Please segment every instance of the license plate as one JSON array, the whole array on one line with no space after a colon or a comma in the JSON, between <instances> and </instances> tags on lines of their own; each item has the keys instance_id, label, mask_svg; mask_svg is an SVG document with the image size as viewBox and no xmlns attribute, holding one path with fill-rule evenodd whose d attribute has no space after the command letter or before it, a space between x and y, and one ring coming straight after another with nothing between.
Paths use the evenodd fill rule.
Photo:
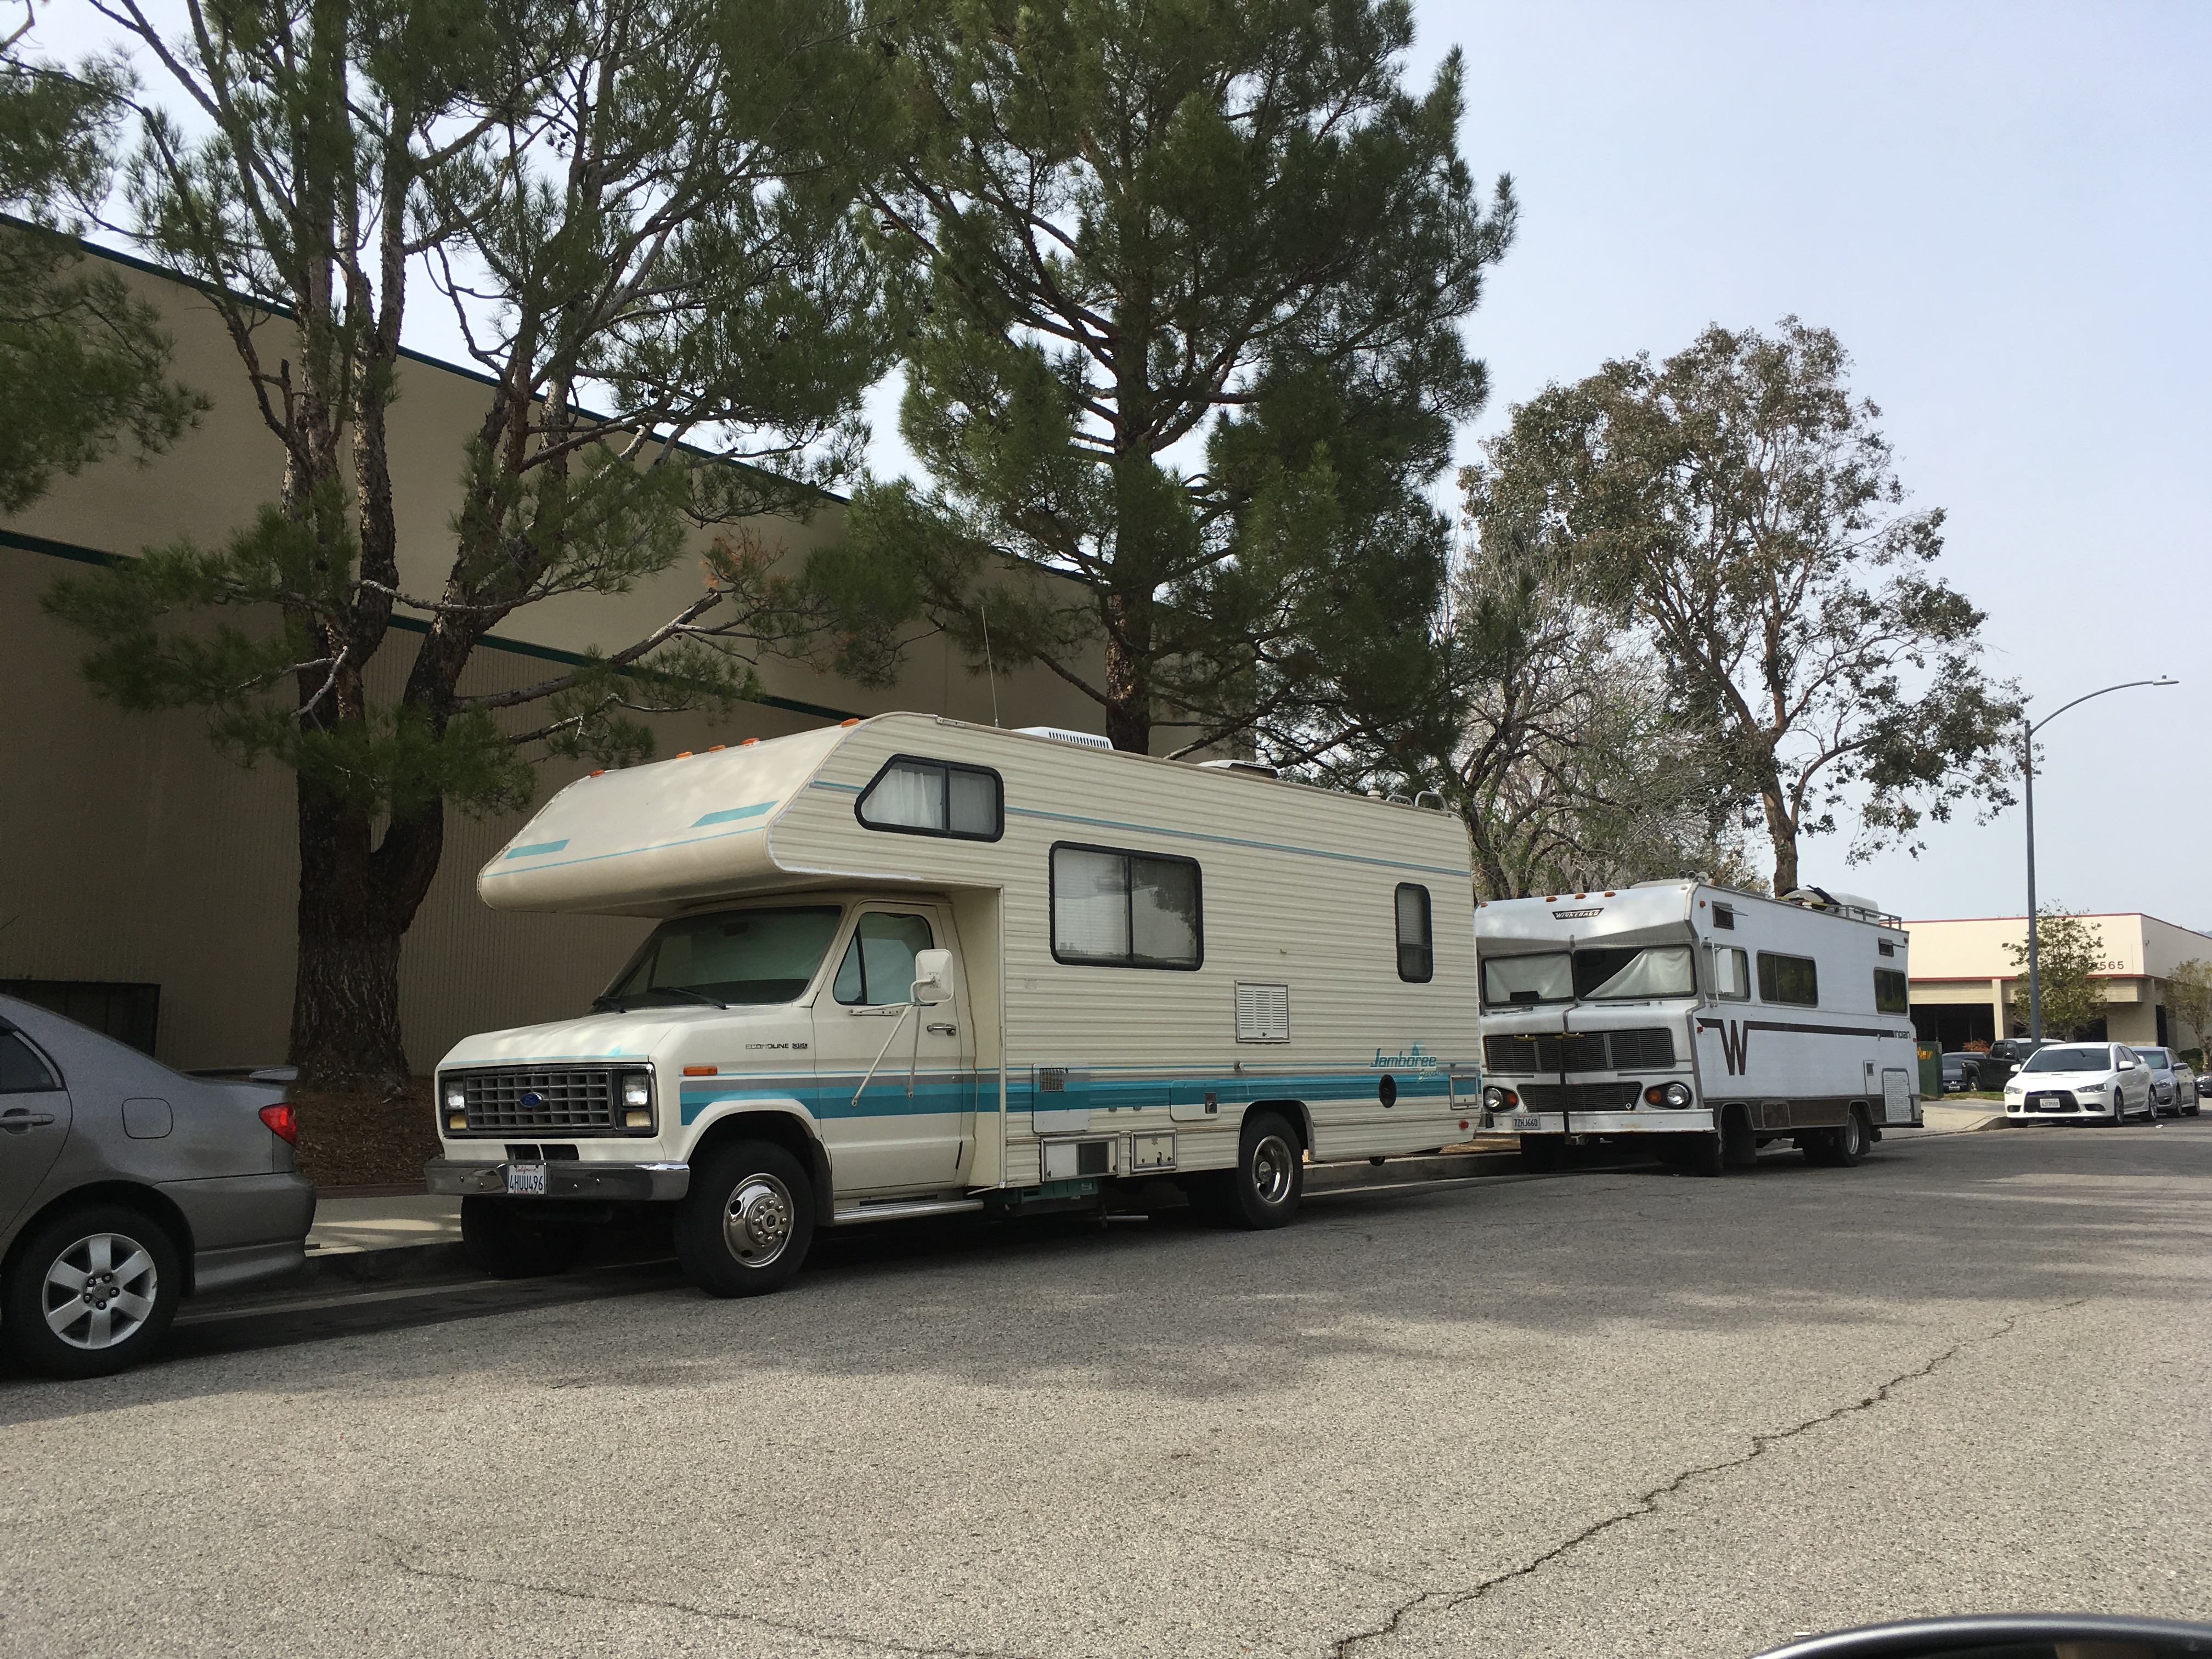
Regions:
<instances>
[{"instance_id":1,"label":"license plate","mask_svg":"<svg viewBox=\"0 0 2212 1659\"><path fill-rule=\"evenodd\" d=\"M509 1164L506 1169L506 1192L511 1195L544 1195L546 1192L546 1170L544 1164Z\"/></svg>"},{"instance_id":2,"label":"license plate","mask_svg":"<svg viewBox=\"0 0 2212 1659\"><path fill-rule=\"evenodd\" d=\"M1540 1133L1544 1127L1542 1119L1538 1116L1515 1116L1510 1119L1510 1127L1516 1131Z\"/></svg>"}]
</instances>

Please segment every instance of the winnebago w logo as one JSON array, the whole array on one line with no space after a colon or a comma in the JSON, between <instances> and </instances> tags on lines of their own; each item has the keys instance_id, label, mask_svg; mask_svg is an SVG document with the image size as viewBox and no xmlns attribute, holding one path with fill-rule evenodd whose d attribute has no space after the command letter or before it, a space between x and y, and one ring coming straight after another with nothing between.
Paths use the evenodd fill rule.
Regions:
<instances>
[{"instance_id":1,"label":"winnebago w logo","mask_svg":"<svg viewBox=\"0 0 2212 1659\"><path fill-rule=\"evenodd\" d=\"M1746 1071L1749 1024L1729 1021L1718 1024L1725 1066L1729 1075L1741 1075Z\"/></svg>"}]
</instances>

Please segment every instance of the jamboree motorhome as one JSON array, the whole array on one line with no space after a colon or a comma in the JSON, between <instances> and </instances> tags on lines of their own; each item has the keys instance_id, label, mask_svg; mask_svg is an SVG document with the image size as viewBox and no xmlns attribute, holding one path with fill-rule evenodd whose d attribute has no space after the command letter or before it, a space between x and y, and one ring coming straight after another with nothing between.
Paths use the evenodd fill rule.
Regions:
<instances>
[{"instance_id":1,"label":"jamboree motorhome","mask_svg":"<svg viewBox=\"0 0 2212 1659\"><path fill-rule=\"evenodd\" d=\"M465 1039L437 1068L441 1157L427 1169L432 1191L462 1194L465 1237L481 1264L501 1273L550 1270L572 1257L584 1229L628 1205L670 1206L680 1258L695 1283L723 1295L770 1290L797 1270L817 1226L960 1212L1091 1206L1168 1181L1233 1223L1280 1225L1298 1205L1304 1163L1430 1151L1461 1139L1479 1106L1473 905L1464 833L1448 813L1328 792L1241 769L1191 765L917 714L893 714L592 775L562 789L480 873L479 893L494 908L654 917L658 925L588 1014Z\"/></svg>"},{"instance_id":2,"label":"jamboree motorhome","mask_svg":"<svg viewBox=\"0 0 2212 1659\"><path fill-rule=\"evenodd\" d=\"M1898 921L1864 901L1803 888L1783 900L1686 880L1644 883L1622 890L1484 902L1475 921L1483 989L1485 1100L1487 1126L1519 1133L1524 1158L1542 1168L1572 1139L1642 1138L1664 1160L1709 1175L1753 1162L1759 1147L1786 1138L1817 1164L1855 1164L1885 1126L1921 1122L1915 1046L1908 1015L1907 937Z\"/></svg>"}]
</instances>

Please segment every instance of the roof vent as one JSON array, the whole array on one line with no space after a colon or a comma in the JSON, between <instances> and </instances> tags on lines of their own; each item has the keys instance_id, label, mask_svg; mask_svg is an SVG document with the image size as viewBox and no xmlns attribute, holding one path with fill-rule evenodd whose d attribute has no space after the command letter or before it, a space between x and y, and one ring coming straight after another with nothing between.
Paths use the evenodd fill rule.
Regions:
<instances>
[{"instance_id":1,"label":"roof vent","mask_svg":"<svg viewBox=\"0 0 2212 1659\"><path fill-rule=\"evenodd\" d=\"M1113 745L1109 739L1102 735L1048 726L1036 726L1016 729L1019 735L1027 735L1097 750L1112 750Z\"/></svg>"},{"instance_id":2,"label":"roof vent","mask_svg":"<svg viewBox=\"0 0 2212 1659\"><path fill-rule=\"evenodd\" d=\"M1279 775L1276 768L1255 762L1234 759L1218 759L1197 763L1200 769L1241 772L1276 779Z\"/></svg>"}]
</instances>

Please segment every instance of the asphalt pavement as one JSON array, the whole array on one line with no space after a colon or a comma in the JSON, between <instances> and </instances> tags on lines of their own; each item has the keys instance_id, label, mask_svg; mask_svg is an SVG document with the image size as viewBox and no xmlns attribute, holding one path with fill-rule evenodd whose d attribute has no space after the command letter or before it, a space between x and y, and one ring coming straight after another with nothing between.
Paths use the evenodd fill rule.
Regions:
<instances>
[{"instance_id":1,"label":"asphalt pavement","mask_svg":"<svg viewBox=\"0 0 2212 1659\"><path fill-rule=\"evenodd\" d=\"M1351 1189L1314 1197L1299 1224L1275 1235L1207 1231L1181 1219L969 1224L834 1237L789 1292L751 1303L707 1300L649 1258L519 1286L457 1276L198 1307L163 1361L90 1385L0 1381L0 1653L31 1655L972 1655L1742 1656L1806 1632L1913 1613L2034 1607L2212 1616L2208 1585L2212 1118L2118 1130L2039 1127L1885 1140L1857 1170L1815 1169L1784 1150L1719 1181L1632 1168Z\"/></svg>"}]
</instances>

